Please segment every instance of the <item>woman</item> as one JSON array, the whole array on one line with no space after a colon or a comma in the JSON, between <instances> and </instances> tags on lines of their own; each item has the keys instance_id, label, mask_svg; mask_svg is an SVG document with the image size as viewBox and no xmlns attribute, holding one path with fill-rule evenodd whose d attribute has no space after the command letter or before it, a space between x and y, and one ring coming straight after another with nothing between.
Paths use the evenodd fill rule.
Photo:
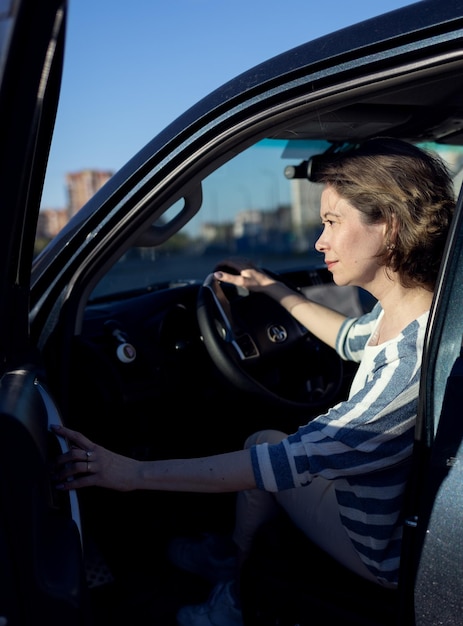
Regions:
<instances>
[{"instance_id":1,"label":"woman","mask_svg":"<svg viewBox=\"0 0 463 626\"><path fill-rule=\"evenodd\" d=\"M382 138L367 141L357 149L332 156L319 166L317 181L324 184L320 214L324 230L315 244L338 285L354 285L368 290L378 301L370 313L354 320L310 301L255 267L232 261L238 275L216 272L216 278L272 297L314 334L338 351L342 358L360 362L348 398L291 435L267 430L249 438L243 450L204 458L141 462L110 452L77 433L61 427L56 432L68 439L73 448L58 459L58 488L71 489L94 485L120 490L143 489L200 492L239 491L234 539L239 551L239 563L245 558L257 528L281 506L312 541L354 572L383 586L397 586L401 538L400 511L412 453L424 336L443 250L454 207L454 194L449 174L439 159L405 142ZM242 624L239 602L232 582L219 585L205 605L182 608L177 617L179 624ZM204 559L213 547L203 545Z\"/></svg>"}]
</instances>

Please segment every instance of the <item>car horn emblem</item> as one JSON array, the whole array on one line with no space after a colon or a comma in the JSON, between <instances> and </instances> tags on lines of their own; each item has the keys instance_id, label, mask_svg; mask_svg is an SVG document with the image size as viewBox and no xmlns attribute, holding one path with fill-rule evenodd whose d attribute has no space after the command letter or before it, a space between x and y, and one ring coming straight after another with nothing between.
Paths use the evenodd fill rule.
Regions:
<instances>
[{"instance_id":1,"label":"car horn emblem","mask_svg":"<svg viewBox=\"0 0 463 626\"><path fill-rule=\"evenodd\" d=\"M271 325L267 330L267 334L271 342L276 343L280 343L284 342L287 338L287 330L283 326L279 325Z\"/></svg>"}]
</instances>

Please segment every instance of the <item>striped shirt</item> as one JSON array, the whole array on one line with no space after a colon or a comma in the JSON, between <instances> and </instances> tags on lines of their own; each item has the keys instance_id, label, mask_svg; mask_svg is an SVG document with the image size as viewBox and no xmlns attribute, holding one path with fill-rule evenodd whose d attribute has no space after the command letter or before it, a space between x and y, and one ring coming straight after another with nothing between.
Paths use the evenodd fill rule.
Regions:
<instances>
[{"instance_id":1,"label":"striped shirt","mask_svg":"<svg viewBox=\"0 0 463 626\"><path fill-rule=\"evenodd\" d=\"M398 337L375 347L367 344L376 329L383 313L378 302L371 312L359 318L347 318L338 333L336 349L341 358L360 363L347 400L336 405L326 413L317 417L278 444L260 444L251 449L253 468L258 488L273 492L308 485L316 476L335 481L335 489L342 523L361 559L381 584L395 584L398 579L402 530L401 510L406 482L409 474L417 409L421 363L428 312L407 326Z\"/></svg>"}]
</instances>

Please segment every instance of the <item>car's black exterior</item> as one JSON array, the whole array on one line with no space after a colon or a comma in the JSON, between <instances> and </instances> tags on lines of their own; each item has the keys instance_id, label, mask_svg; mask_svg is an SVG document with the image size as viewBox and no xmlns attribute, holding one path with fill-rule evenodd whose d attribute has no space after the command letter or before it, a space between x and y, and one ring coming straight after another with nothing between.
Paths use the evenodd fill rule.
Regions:
<instances>
[{"instance_id":1,"label":"car's black exterior","mask_svg":"<svg viewBox=\"0 0 463 626\"><path fill-rule=\"evenodd\" d=\"M314 142L336 149L381 134L436 146L463 147L463 0L425 0L298 47L249 70L206 97L149 142L77 214L40 255L34 258L35 233L61 81L68 2L64 0L9 0L2 7L0 41L0 622L10 626L36 624L59 625L173 623L175 606L191 593L192 583L176 577L165 560L164 550L169 534L181 530L199 531L213 518L222 530L232 518L233 501L221 497L86 493L58 496L51 481L52 463L60 444L49 432L49 424L60 420L119 450L142 457L171 455L173 436L185 435L176 441L175 454L202 454L240 446L248 429L279 421L282 411L294 427L302 413L311 415L344 393L352 372L337 370L337 361L309 337L304 337L304 349L323 371L320 397L288 399L283 392L294 391L292 369L274 396L269 392L265 372L230 373L201 335L201 282L184 274L145 288L116 293L117 267L139 248L163 251L203 208L206 178L246 149L266 139ZM462 455L462 368L460 352L463 334L463 211L459 200L432 309L423 366L414 466L404 518L404 550L401 584L395 597L366 603L363 588L349 600L334 584L316 623L395 624L425 626L461 623L463 604ZM309 593L294 616L269 600L263 578L245 615L250 626L263 614L266 624L308 624L311 617ZM298 288L331 287L326 271L315 260L312 268L281 269L281 275ZM139 352L134 363L115 356L120 347L132 342ZM107 577L104 583L91 586L88 573L97 561ZM288 577L272 577L272 599L286 592ZM278 552L284 545L272 530L275 550L271 564L281 571ZM184 205L172 219L168 209L182 199ZM244 582L243 597L250 598L253 579ZM257 552L254 572L262 571Z\"/></svg>"}]
</instances>

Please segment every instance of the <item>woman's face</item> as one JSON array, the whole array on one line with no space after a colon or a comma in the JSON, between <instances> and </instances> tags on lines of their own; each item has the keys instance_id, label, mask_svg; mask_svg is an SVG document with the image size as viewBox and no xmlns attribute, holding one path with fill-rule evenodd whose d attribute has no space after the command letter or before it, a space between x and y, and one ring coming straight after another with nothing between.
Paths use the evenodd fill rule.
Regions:
<instances>
[{"instance_id":1,"label":"woman's face","mask_svg":"<svg viewBox=\"0 0 463 626\"><path fill-rule=\"evenodd\" d=\"M341 286L350 285L359 286L369 290L374 286L374 282L380 277L384 278L384 271L379 264L377 254L385 249L386 223L374 224L365 224L362 220L362 213L340 196L331 186L327 185L322 193L320 215L324 227L321 235L315 244L315 248L325 256L325 262L336 284Z\"/></svg>"}]
</instances>

